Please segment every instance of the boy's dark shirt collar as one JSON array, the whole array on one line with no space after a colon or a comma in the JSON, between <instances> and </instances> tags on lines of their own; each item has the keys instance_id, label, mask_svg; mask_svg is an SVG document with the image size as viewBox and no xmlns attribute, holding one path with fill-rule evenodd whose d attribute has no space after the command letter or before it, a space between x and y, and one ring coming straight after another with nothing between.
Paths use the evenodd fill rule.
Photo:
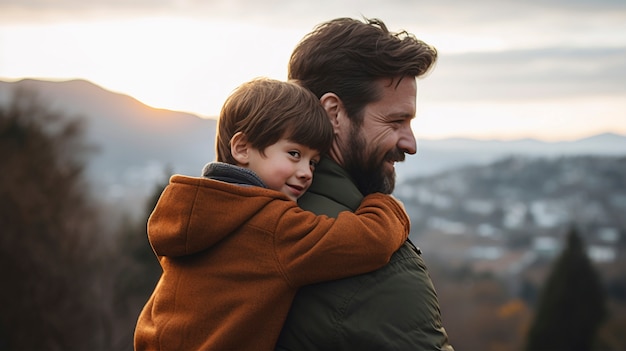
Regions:
<instances>
[{"instance_id":1,"label":"boy's dark shirt collar","mask_svg":"<svg viewBox=\"0 0 626 351\"><path fill-rule=\"evenodd\" d=\"M233 184L258 186L267 188L263 181L259 178L257 174L249 169L244 168L227 163L217 162L212 162L204 166L202 173L204 177L229 183Z\"/></svg>"}]
</instances>

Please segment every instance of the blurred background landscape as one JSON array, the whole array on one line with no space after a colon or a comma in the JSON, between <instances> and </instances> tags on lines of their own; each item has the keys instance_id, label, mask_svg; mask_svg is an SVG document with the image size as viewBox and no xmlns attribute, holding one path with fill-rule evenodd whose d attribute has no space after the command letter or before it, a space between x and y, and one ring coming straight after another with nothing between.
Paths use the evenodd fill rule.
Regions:
<instances>
[{"instance_id":1,"label":"blurred background landscape","mask_svg":"<svg viewBox=\"0 0 626 351\"><path fill-rule=\"evenodd\" d=\"M134 324L161 271L146 239L146 220L167 180L174 173L198 176L204 164L214 159L215 119L224 100L239 84L261 75L286 80L288 59L296 43L317 24L338 17L378 17L393 31L407 30L439 50L437 67L418 83L418 112L412 125L418 141L418 153L396 167L398 179L395 195L403 201L412 220L411 240L421 248L439 296L445 326L456 350L626 350L626 116L626 2L611 0L476 0L294 1L208 0L119 1L115 0L0 0L0 262L7 275L0 296L0 350L131 350Z\"/></svg>"},{"instance_id":2,"label":"blurred background landscape","mask_svg":"<svg viewBox=\"0 0 626 351\"><path fill-rule=\"evenodd\" d=\"M215 121L186 113L152 108L131 97L109 91L85 80L56 82L28 79L15 82L0 82L0 155L2 160L0 222L3 231L1 253L12 287L1 292L5 304L0 327L0 349L79 349L130 350L135 320L161 272L147 241L145 230L147 218L169 176L175 173L198 176L204 164L214 159ZM453 342L468 350L521 350L525 344L541 292L559 257L566 251L568 232L576 231L603 290L602 302L608 310L599 333L603 350L623 350L626 346L623 330L626 324L626 136L607 133L569 142L544 142L530 139L506 141L459 139L419 140L419 152L397 167L398 183L395 193L404 203L412 221L411 240L422 249L440 298L444 321ZM581 274L576 280L590 279Z\"/></svg>"}]
</instances>

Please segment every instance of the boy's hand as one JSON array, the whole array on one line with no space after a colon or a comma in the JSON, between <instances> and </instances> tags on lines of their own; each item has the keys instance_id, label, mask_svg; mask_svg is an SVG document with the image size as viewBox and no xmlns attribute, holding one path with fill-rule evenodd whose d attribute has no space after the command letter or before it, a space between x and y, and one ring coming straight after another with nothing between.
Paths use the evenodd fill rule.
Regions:
<instances>
[{"instance_id":1,"label":"boy's hand","mask_svg":"<svg viewBox=\"0 0 626 351\"><path fill-rule=\"evenodd\" d=\"M405 212L406 212L406 209L403 203L399 199L392 195L387 195L391 198L396 201Z\"/></svg>"}]
</instances>

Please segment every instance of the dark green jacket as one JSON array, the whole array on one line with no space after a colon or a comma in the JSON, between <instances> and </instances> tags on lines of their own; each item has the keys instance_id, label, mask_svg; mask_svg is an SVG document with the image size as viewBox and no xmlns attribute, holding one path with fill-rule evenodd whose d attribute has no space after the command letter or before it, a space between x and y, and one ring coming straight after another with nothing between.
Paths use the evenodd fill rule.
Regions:
<instances>
[{"instance_id":1,"label":"dark green jacket","mask_svg":"<svg viewBox=\"0 0 626 351\"><path fill-rule=\"evenodd\" d=\"M300 289L294 301L275 349L296 351L319 350L452 350L442 323L437 296L423 260L418 250L410 242L406 242L392 257L390 263L377 271L345 279L308 286ZM325 214L334 217L342 210L355 211L363 197L345 171L330 159L324 158L316 169L313 184L299 202L301 207L319 214Z\"/></svg>"}]
</instances>

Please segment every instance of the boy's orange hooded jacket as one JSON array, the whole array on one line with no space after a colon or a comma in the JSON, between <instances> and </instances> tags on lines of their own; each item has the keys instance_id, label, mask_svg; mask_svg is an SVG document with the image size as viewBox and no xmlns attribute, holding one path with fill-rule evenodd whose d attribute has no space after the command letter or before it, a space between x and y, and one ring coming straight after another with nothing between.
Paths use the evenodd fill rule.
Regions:
<instances>
[{"instance_id":1,"label":"boy's orange hooded jacket","mask_svg":"<svg viewBox=\"0 0 626 351\"><path fill-rule=\"evenodd\" d=\"M148 237L163 269L163 273L152 295L140 315L135 333L135 350L273 350L275 344L297 289L304 285L356 275L377 269L383 266L408 237L410 221L399 204L389 196L378 194L367 196L355 213L343 212L335 220L304 211L280 192L254 186L243 186L202 178L173 176L165 189L148 222Z\"/></svg>"}]
</instances>

